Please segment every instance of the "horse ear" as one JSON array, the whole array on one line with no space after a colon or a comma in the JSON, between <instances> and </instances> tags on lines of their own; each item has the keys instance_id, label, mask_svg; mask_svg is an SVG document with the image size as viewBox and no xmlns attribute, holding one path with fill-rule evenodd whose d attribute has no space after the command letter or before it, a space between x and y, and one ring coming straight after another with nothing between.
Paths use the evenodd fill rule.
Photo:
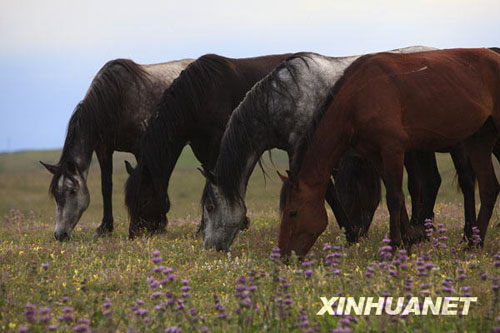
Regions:
<instances>
[{"instance_id":1,"label":"horse ear","mask_svg":"<svg viewBox=\"0 0 500 333\"><path fill-rule=\"evenodd\" d=\"M130 163L129 161L125 160L124 162L125 164L126 170L129 175L131 175L134 170L134 169Z\"/></svg>"},{"instance_id":2,"label":"horse ear","mask_svg":"<svg viewBox=\"0 0 500 333\"><path fill-rule=\"evenodd\" d=\"M209 169L202 165L202 167L199 167L197 168L204 177L211 182L211 183L216 184L216 178L213 172L209 170Z\"/></svg>"},{"instance_id":3,"label":"horse ear","mask_svg":"<svg viewBox=\"0 0 500 333\"><path fill-rule=\"evenodd\" d=\"M286 176L285 176L282 174L277 170L276 171L278 175L282 181L283 182L285 183L289 178Z\"/></svg>"},{"instance_id":4,"label":"horse ear","mask_svg":"<svg viewBox=\"0 0 500 333\"><path fill-rule=\"evenodd\" d=\"M57 171L58 170L58 166L54 165L52 165L45 163L41 161L38 162L47 169L50 173L54 175Z\"/></svg>"}]
</instances>

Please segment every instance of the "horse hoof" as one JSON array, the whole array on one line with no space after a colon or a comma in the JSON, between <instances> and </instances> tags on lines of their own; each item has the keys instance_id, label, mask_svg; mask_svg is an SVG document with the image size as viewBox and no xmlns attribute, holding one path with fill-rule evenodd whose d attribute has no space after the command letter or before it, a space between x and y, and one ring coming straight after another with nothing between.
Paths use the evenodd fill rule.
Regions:
<instances>
[{"instance_id":1,"label":"horse hoof","mask_svg":"<svg viewBox=\"0 0 500 333\"><path fill-rule=\"evenodd\" d=\"M421 242L425 240L426 240L426 236L425 227L421 226L414 226L410 228L409 232L406 238L406 243L410 246Z\"/></svg>"},{"instance_id":2,"label":"horse hoof","mask_svg":"<svg viewBox=\"0 0 500 333\"><path fill-rule=\"evenodd\" d=\"M155 230L151 232L150 231L150 235L160 235L165 234L167 233L166 228L159 228Z\"/></svg>"},{"instance_id":3,"label":"horse hoof","mask_svg":"<svg viewBox=\"0 0 500 333\"><path fill-rule=\"evenodd\" d=\"M391 246L391 251L390 251L393 255L396 254L397 250L402 249L404 249L403 243L401 241L397 242L390 241L389 244L390 248Z\"/></svg>"},{"instance_id":4,"label":"horse hoof","mask_svg":"<svg viewBox=\"0 0 500 333\"><path fill-rule=\"evenodd\" d=\"M113 230L109 230L104 228L100 228L100 226L95 232L93 238L95 240L102 237L109 236L112 234Z\"/></svg>"}]
</instances>

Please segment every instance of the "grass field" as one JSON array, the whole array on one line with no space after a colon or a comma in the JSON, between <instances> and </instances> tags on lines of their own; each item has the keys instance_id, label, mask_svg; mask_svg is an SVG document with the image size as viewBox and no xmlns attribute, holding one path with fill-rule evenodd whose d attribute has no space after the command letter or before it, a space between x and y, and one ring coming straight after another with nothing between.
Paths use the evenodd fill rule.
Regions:
<instances>
[{"instance_id":1,"label":"grass field","mask_svg":"<svg viewBox=\"0 0 500 333\"><path fill-rule=\"evenodd\" d=\"M204 250L202 240L194 235L200 216L199 200L204 179L196 169L198 163L186 148L174 172L169 191L172 203L167 234L131 241L127 239L128 222L123 203L123 187L126 176L123 159L134 160L130 154L115 153L114 194L115 233L110 237L92 240L94 229L99 225L102 212L98 165L93 163L89 177L91 203L68 243L57 243L52 236L55 221L54 204L47 195L50 174L38 164L38 160L57 162L59 151L27 152L0 155L0 251L0 331L42 331L53 328L62 331L171 331L274 331L354 331L489 332L499 325L500 256L500 229L494 227L500 220L496 210L492 219L485 247L481 250L463 251L464 245L461 241L463 217L462 196L457 192L452 165L448 155L438 156L443 181L435 210L438 236L448 236L415 246L407 257L396 252L395 257L383 259L378 252L388 228L388 214L384 203L378 210L368 238L348 247L331 214L329 228L320 238L305 262L286 266L270 259L271 249L276 246L279 222L277 210L280 182L271 163L266 163L269 177L265 182L260 172L255 172L251 180L247 198L251 227L237 238L230 255ZM352 296L458 296L469 295L479 297L467 316L388 316L316 316L322 304L319 296L332 297L337 295ZM273 153L275 166L283 171L287 164L285 154ZM333 245L333 249L323 248L324 242Z\"/></svg>"}]
</instances>

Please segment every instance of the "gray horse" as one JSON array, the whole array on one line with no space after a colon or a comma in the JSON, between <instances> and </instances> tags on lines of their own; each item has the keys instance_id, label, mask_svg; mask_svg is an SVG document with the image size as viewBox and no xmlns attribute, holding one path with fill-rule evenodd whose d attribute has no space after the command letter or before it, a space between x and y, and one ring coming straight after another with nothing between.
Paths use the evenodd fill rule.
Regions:
<instances>
[{"instance_id":1,"label":"gray horse","mask_svg":"<svg viewBox=\"0 0 500 333\"><path fill-rule=\"evenodd\" d=\"M193 60L187 59L157 64L141 65L127 59L117 59L108 62L102 67L94 78L84 98L77 106L70 119L63 149L59 162L55 165L40 162L53 176L48 190L56 202L56 225L54 235L57 240L62 241L68 239L83 213L89 207L90 197L86 182L93 152L95 151L100 165L104 212L102 222L96 231L96 237L113 231L112 194L112 155L114 151L130 152L138 156L141 138L148 126L148 122L155 109L164 91L180 73Z\"/></svg>"}]
</instances>

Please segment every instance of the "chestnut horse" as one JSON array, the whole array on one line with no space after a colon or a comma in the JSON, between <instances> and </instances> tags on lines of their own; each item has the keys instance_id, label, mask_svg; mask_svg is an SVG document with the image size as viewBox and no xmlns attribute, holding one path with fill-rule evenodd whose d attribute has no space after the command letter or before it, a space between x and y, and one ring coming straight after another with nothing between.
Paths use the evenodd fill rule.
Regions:
<instances>
[{"instance_id":1,"label":"chestnut horse","mask_svg":"<svg viewBox=\"0 0 500 333\"><path fill-rule=\"evenodd\" d=\"M283 209L279 240L279 246L284 256L294 251L301 257L306 254L327 225L327 216L323 202L331 171L346 151L353 151L370 159L381 174L387 193L387 203L390 214L390 237L392 246L399 246L404 242L408 247L423 237L423 230L410 226L402 191L403 169L405 153L409 151L437 151L464 142L468 154L479 185L481 206L476 223L483 243L492 212L500 187L494 173L491 154L497 138L500 124L500 57L495 52L485 49L454 49L401 55L397 54L383 53L361 57L347 69L332 91L333 100L316 118L308 133L303 138L291 165L290 177L285 181Z\"/></svg>"}]
</instances>

